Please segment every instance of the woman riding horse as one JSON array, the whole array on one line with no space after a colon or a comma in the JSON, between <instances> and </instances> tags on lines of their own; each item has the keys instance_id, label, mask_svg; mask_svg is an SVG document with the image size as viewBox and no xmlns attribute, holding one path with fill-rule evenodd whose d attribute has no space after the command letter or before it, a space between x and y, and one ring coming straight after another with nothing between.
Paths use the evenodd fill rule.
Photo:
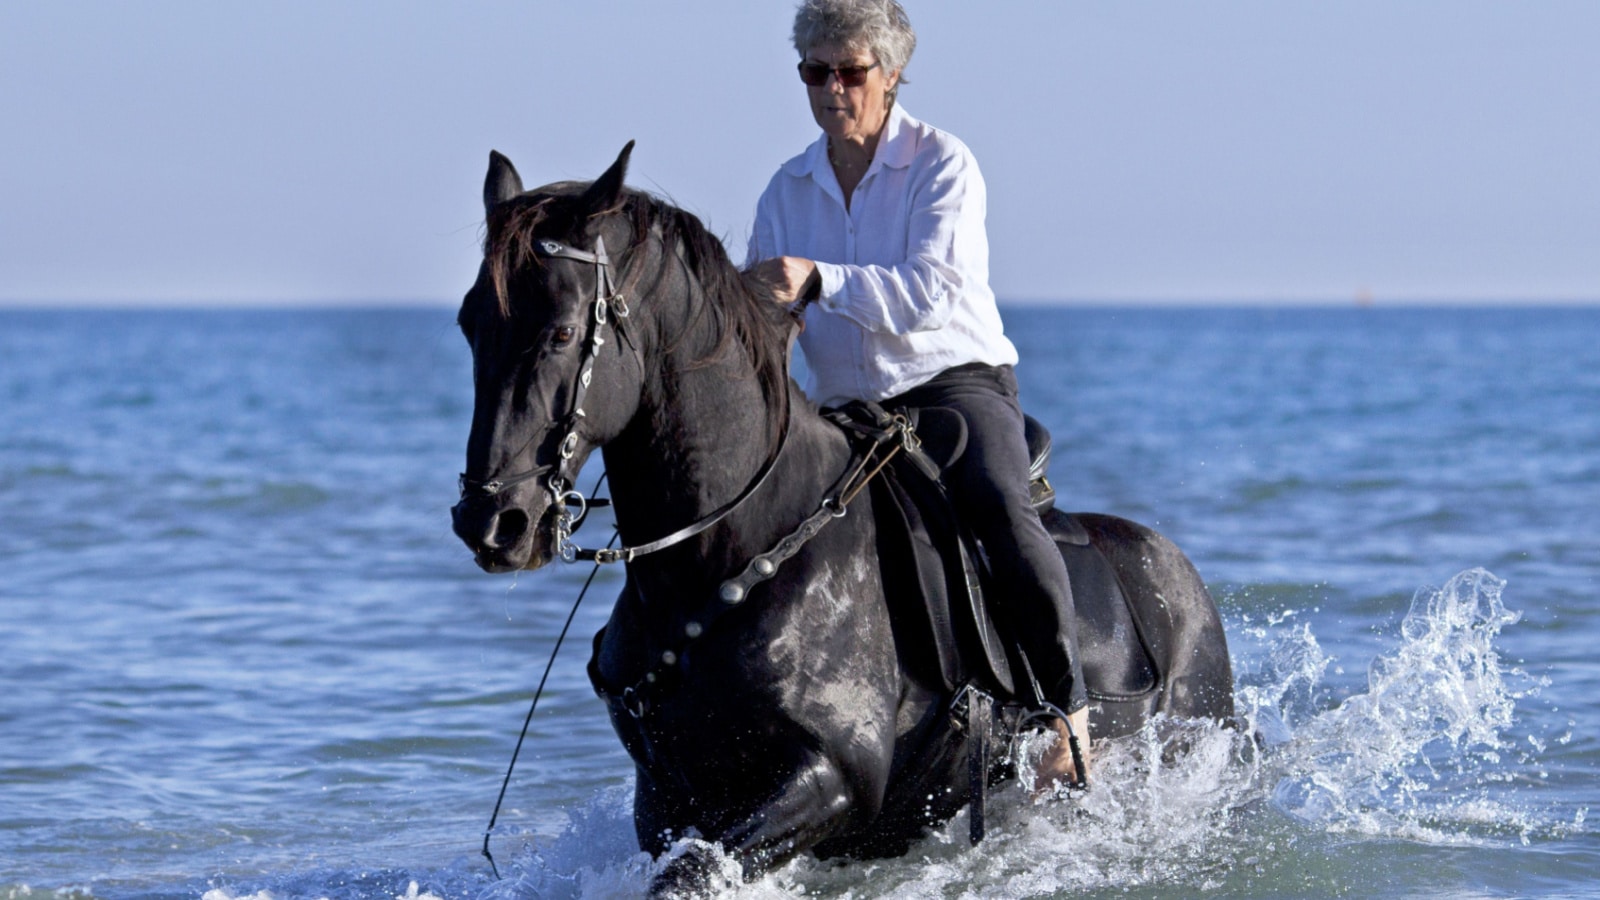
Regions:
<instances>
[{"instance_id":1,"label":"woman riding horse","mask_svg":"<svg viewBox=\"0 0 1600 900\"><path fill-rule=\"evenodd\" d=\"M898 549L911 540L898 506L861 487L867 461L840 427L816 411L787 376L787 341L796 323L733 267L719 241L690 214L623 185L631 144L595 183L561 182L526 192L510 160L493 153L485 187L486 257L457 317L473 356L474 412L452 526L490 573L539 568L557 557L623 563L627 576L589 664L590 677L636 767L634 818L641 849L662 855L690 835L721 846L750 877L803 851L859 856L901 854L925 829L953 816L1002 772L986 763L986 749L1016 722L1011 690L975 670L954 679L929 657L931 610L905 602L917 575ZM1179 549L1151 529L1111 516L1050 510L1045 516L1062 554L1071 553L1079 631L1090 636L1081 665L1096 733L1106 737L1135 733L1160 715L1225 720L1233 715L1231 668L1220 618L1201 578ZM597 448L608 466L620 546L583 552L571 542L574 515L584 504L572 481ZM720 869L704 845L689 845L666 861L651 890L657 897L704 889Z\"/></svg>"},{"instance_id":2,"label":"woman riding horse","mask_svg":"<svg viewBox=\"0 0 1600 900\"><path fill-rule=\"evenodd\" d=\"M792 33L811 110L824 135L780 168L760 199L748 253L752 274L769 285L778 303L806 305L801 343L811 377L805 393L825 406L866 399L885 406L940 406L959 410L968 422L969 442L958 466L944 478L967 522L983 544L997 580L994 595L1008 605L1017 641L1039 677L1046 707L1066 715L1051 721L1060 738L1039 766L1040 782L1078 780L1067 736L1076 734L1087 750L1088 713L1069 577L1057 548L1032 506L1028 485L1029 458L1013 369L1019 354L1005 335L988 278L985 184L971 152L959 140L910 116L895 100L917 39L904 11L896 0L805 0L796 16Z\"/></svg>"},{"instance_id":3,"label":"woman riding horse","mask_svg":"<svg viewBox=\"0 0 1600 900\"><path fill-rule=\"evenodd\" d=\"M493 152L484 185L485 258L457 317L473 356L474 406L453 527L487 572L538 568L557 558L622 563L627 576L589 663L590 678L635 766L634 822L641 849L669 856L651 888L657 897L701 890L715 880L719 865L699 839L720 846L750 877L797 854L896 855L1003 775L986 751L1018 725L1016 678L968 667L952 672L930 653L936 613L912 593L918 581L904 509L865 484L872 455L812 405L788 377L787 350L796 323L691 214L624 185L631 143L595 182L561 182L526 191L511 161ZM792 303L815 271L823 298L804 313L815 396L832 401L857 395L959 407L975 424L958 492L1011 497L1025 481L1010 343L1003 336L985 275L981 180L960 143L913 120L889 101L912 44L902 13L887 5L902 38L900 55L840 38L802 37L805 76L827 137L773 180L753 242L757 274ZM1131 735L1161 715L1227 720L1233 713L1231 668L1218 612L1194 566L1162 535L1117 517L1049 510L1047 532L1082 586L1070 604L1066 568L1017 547L1015 520L1040 526L1031 512L985 523L990 563L1012 585L983 593L1014 605L1021 645L1046 684L1045 702L1071 710L1084 734L1083 694L1099 736ZM606 458L620 546L583 552L571 540L583 502L573 480L596 449ZM895 229L919 248L915 259L891 258L879 244ZM1065 753L1056 755L1052 775L1075 775ZM865 328L875 303L887 330ZM1078 660L1073 630L1092 636ZM903 202L907 219L897 225L886 210Z\"/></svg>"}]
</instances>

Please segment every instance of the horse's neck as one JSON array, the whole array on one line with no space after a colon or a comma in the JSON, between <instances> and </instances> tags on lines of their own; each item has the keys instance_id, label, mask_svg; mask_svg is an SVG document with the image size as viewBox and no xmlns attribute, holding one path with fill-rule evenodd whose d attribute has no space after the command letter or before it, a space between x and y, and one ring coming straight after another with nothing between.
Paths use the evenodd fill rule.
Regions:
<instances>
[{"instance_id":1,"label":"horse's neck","mask_svg":"<svg viewBox=\"0 0 1600 900\"><path fill-rule=\"evenodd\" d=\"M708 516L749 489L776 455L770 477L725 520L698 539L700 560L707 565L707 577L722 577L711 570L721 565L742 565L750 556L770 549L773 542L814 511L849 456L841 437L815 414L794 386L785 379L779 390L793 394L767 398L754 372L732 361L669 373L656 393L658 405L642 408L630 432L605 450L624 543L655 539ZM786 435L780 418L789 415Z\"/></svg>"},{"instance_id":2,"label":"horse's neck","mask_svg":"<svg viewBox=\"0 0 1600 900\"><path fill-rule=\"evenodd\" d=\"M701 365L668 365L647 376L655 382L648 387L631 425L605 452L625 539L628 531L647 532L665 522L702 516L727 500L725 482L762 451L767 414L759 383L729 352L714 362Z\"/></svg>"}]
</instances>

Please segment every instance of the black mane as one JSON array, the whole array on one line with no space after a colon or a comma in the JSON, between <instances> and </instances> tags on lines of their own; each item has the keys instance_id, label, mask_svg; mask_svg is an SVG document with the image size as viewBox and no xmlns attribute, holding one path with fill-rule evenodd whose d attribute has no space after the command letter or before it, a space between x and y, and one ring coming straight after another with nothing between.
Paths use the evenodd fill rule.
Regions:
<instances>
[{"instance_id":1,"label":"black mane","mask_svg":"<svg viewBox=\"0 0 1600 900\"><path fill-rule=\"evenodd\" d=\"M579 203L588 182L559 182L496 205L490 214L484 252L503 319L512 316L514 302L508 286L512 272L543 263L534 248L539 239L575 240L590 219L619 215L628 223L631 236L627 249L610 251L614 258L630 258L617 275L619 287L635 305L645 301L662 285L672 258L679 260L704 302L696 304L690 320L710 314L719 333L718 352L734 340L749 358L768 397L780 397L787 384L787 347L793 320L771 298L770 290L735 267L721 240L711 233L695 215L645 192L626 188L614 207L587 214ZM653 273L635 271L636 250L649 239L658 240L668 261Z\"/></svg>"}]
</instances>

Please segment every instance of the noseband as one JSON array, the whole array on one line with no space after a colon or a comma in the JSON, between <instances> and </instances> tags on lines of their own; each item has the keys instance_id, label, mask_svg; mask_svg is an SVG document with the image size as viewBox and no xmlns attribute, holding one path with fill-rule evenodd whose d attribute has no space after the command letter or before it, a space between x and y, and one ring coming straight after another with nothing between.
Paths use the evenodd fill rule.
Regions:
<instances>
[{"instance_id":1,"label":"noseband","mask_svg":"<svg viewBox=\"0 0 1600 900\"><path fill-rule=\"evenodd\" d=\"M555 511L554 541L562 561L573 562L581 559L602 563L629 562L637 557L675 545L714 526L755 493L770 476L787 441L791 417L786 398L782 427L776 446L758 473L738 496L704 518L662 538L641 545L585 551L571 541L571 536L586 514L591 502L573 487L576 472L568 472L578 444L578 427L586 415L583 405L600 347L605 343L603 328L614 318L613 328L621 336L621 323L631 313L622 292L616 290L603 239L597 236L594 252L584 251L553 240L539 240L534 251L545 258L570 259L595 265L596 286L583 357L573 395L572 411L551 423L564 422L565 433L557 449L558 461L509 476L480 480L461 473L459 481L460 498L497 496L509 488L551 473L545 484Z\"/></svg>"}]
</instances>

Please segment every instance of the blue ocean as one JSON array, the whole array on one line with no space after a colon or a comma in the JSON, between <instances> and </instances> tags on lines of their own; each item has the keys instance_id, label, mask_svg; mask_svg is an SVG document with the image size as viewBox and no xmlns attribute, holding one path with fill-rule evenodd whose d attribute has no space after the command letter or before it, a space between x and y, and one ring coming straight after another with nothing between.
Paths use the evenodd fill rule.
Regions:
<instances>
[{"instance_id":1,"label":"blue ocean","mask_svg":"<svg viewBox=\"0 0 1600 900\"><path fill-rule=\"evenodd\" d=\"M503 577L480 573L449 528L471 411L470 360L448 309L239 311L0 311L0 900L432 900L639 897L655 863L635 846L629 812L632 772L584 675L588 638L605 619L621 573L602 570L552 671L490 842L501 878L478 851L532 694L589 568L580 564ZM1600 895L1600 308L1149 308L1005 307L1026 407L1055 432L1052 478L1064 508L1121 514L1160 529L1189 553L1225 613L1246 732L1198 727L1175 757L1142 736L1100 746L1094 788L1076 802L1041 802L1012 787L993 800L986 843L968 846L964 813L895 860L845 863L801 859L727 894L728 898L1532 897Z\"/></svg>"}]
</instances>

